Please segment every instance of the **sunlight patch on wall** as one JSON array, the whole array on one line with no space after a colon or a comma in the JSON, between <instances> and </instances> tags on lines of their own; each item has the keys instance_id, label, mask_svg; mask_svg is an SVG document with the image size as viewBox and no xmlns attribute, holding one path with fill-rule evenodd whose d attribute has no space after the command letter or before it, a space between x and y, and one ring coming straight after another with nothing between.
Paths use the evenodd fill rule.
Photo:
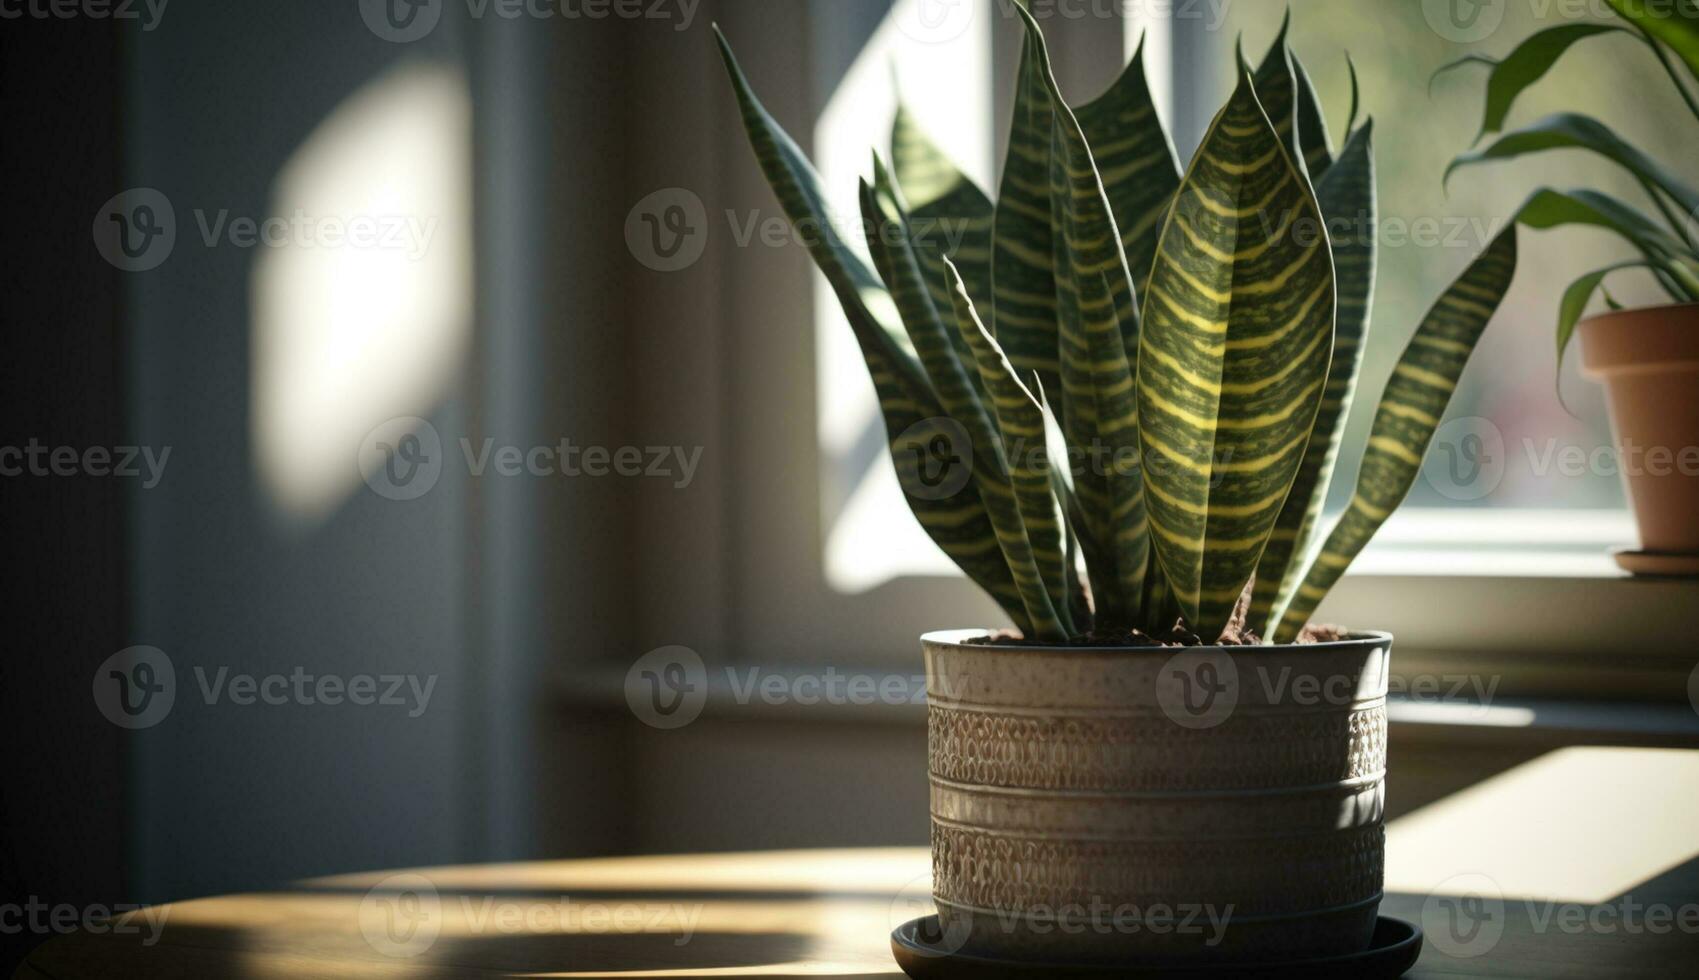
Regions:
<instances>
[{"instance_id":1,"label":"sunlight patch on wall","mask_svg":"<svg viewBox=\"0 0 1699 980\"><path fill-rule=\"evenodd\" d=\"M903 99L932 138L955 155L957 165L983 189L994 194L991 53L992 16L973 17L958 36L927 41L904 32L900 25L922 23L920 6L932 0L898 0L836 88L815 129L813 155L840 237L865 256L857 196L858 178L871 176L872 149L889 158L889 130L901 85ZM858 346L825 278L816 274L818 439L824 463L822 468L826 581L838 591L859 592L901 575L938 574L952 568L910 515L884 447L883 424Z\"/></svg>"},{"instance_id":2,"label":"sunlight patch on wall","mask_svg":"<svg viewBox=\"0 0 1699 980\"><path fill-rule=\"evenodd\" d=\"M362 481L358 460L361 441L378 424L400 416L427 416L442 398L469 345L472 311L472 266L470 106L464 77L451 68L420 62L400 65L354 92L319 125L278 173L271 193L273 239L258 250L250 290L253 327L251 435L256 469L273 510L293 523L316 524L330 515Z\"/></svg>"}]
</instances>

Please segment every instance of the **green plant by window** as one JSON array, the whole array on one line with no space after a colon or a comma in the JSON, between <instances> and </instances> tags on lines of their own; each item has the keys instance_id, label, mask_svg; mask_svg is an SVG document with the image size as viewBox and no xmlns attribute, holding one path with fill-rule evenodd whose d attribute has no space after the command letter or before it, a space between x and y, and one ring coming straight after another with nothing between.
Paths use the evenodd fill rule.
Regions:
<instances>
[{"instance_id":1,"label":"green plant by window","mask_svg":"<svg viewBox=\"0 0 1699 980\"><path fill-rule=\"evenodd\" d=\"M1374 281L1375 189L1371 121L1356 126L1355 106L1336 157L1309 79L1281 36L1255 73L1240 57L1237 88L1183 172L1147 88L1139 55L1103 96L1071 109L1059 95L1038 23L1017 5L1026 32L1006 163L995 203L971 182L899 112L890 169L875 156L872 182L861 182L861 227L873 269L851 249L827 210L812 165L756 99L723 37L717 36L759 164L843 307L877 390L897 474L916 518L944 552L999 603L1026 637L1046 644L1139 631L1156 637L1179 628L1209 642L1235 622L1265 637L1288 643L1409 488L1471 350L1506 290L1515 262L1515 225L1503 232L1440 299L1417 330L1380 402L1351 503L1313 557L1310 553L1361 362ZM942 441L966 471L960 488L943 495L931 469Z\"/></svg>"},{"instance_id":2,"label":"green plant by window","mask_svg":"<svg viewBox=\"0 0 1699 980\"><path fill-rule=\"evenodd\" d=\"M1577 149L1593 152L1630 172L1659 213L1656 219L1621 199L1590 189L1538 189L1518 212L1518 221L1536 230L1579 225L1606 229L1628 242L1640 257L1590 272L1569 286L1561 299L1556 334L1559 366L1583 312L1611 273L1633 268L1649 270L1674 302L1699 302L1699 193L1672 170L1617 135L1608 125L1584 114L1559 112L1507 133L1504 125L1518 97L1550 72L1561 57L1578 43L1599 36L1626 35L1639 39L1664 70L1698 124L1699 104L1689 86L1699 80L1699 0L1675 0L1651 5L1640 0L1606 0L1622 23L1568 23L1538 31L1501 60L1473 54L1441 69L1439 74L1474 65L1488 66L1484 119L1475 143L1495 134L1493 142L1455 157L1446 172L1447 180L1460 169L1554 150Z\"/></svg>"}]
</instances>

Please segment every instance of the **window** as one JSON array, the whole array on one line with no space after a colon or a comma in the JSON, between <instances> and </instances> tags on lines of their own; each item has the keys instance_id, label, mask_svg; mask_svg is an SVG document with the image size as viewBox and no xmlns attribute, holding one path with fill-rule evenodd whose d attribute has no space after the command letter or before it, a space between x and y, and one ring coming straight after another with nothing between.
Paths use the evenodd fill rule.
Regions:
<instances>
[{"instance_id":1,"label":"window","mask_svg":"<svg viewBox=\"0 0 1699 980\"><path fill-rule=\"evenodd\" d=\"M1410 498L1358 563L1357 574L1614 575L1606 549L1634 541L1600 392L1566 360L1559 401L1553 333L1558 297L1573 278L1623 258L1618 241L1602 233L1524 231L1518 282L1479 347ZM1538 186L1593 186L1631 201L1644 201L1632 178L1597 159L1570 152L1463 170L1443 187L1445 167L1480 128L1485 69L1465 68L1428 83L1439 68L1468 54L1501 56L1566 9L1504 3L1504 19L1486 36L1431 22L1427 5L1389 0L1314 0L1294 9L1293 46L1316 82L1337 145L1349 108L1348 51L1358 68L1363 113L1374 117L1380 198L1379 277L1366 361L1329 510L1343 508L1379 394L1406 340L1435 298ZM982 187L994 192L992 147L1007 121L991 104L1013 73L1013 56L998 39L1006 26L988 13L948 39L914 37L924 0L898 1L837 85L815 131L816 162L842 214L855 215L853 188L891 117L893 64L909 104ZM954 574L909 516L885 455L880 422L856 347L823 280L816 291L825 579L837 591L861 592L900 576ZM1254 61L1274 38L1286 9L1282 4L1155 4L1128 0L1118 4L1034 5L1054 45L1085 17L1099 17L1092 29L1121 31L1128 54L1148 31L1151 80L1185 159L1227 94L1237 39ZM1668 99L1671 112L1680 108L1658 66L1627 35L1583 43L1517 104L1512 126L1561 109L1597 114L1661 160L1693 159L1698 148L1659 128L1646 100ZM1655 301L1655 283L1630 271L1610 282L1623 302ZM1117 9L1131 18L1102 22L1101 13Z\"/></svg>"}]
</instances>

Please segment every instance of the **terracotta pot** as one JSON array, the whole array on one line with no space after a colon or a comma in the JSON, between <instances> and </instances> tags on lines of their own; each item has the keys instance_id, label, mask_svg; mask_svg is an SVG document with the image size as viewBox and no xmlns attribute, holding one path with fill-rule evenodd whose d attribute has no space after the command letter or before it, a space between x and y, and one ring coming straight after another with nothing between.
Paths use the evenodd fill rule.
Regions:
<instances>
[{"instance_id":1,"label":"terracotta pot","mask_svg":"<svg viewBox=\"0 0 1699 980\"><path fill-rule=\"evenodd\" d=\"M1645 551L1699 556L1699 412L1699 303L1609 312L1585 319L1579 327L1585 373L1603 382L1626 482Z\"/></svg>"},{"instance_id":2,"label":"terracotta pot","mask_svg":"<svg viewBox=\"0 0 1699 980\"><path fill-rule=\"evenodd\" d=\"M1387 671L1391 637L1385 633L1356 635L1346 641L1300 646L1164 648L1053 648L965 643L983 631L956 631L923 636L928 678L933 885L944 943L987 956L1069 963L1186 963L1296 958L1361 952L1371 940L1383 887Z\"/></svg>"}]
</instances>

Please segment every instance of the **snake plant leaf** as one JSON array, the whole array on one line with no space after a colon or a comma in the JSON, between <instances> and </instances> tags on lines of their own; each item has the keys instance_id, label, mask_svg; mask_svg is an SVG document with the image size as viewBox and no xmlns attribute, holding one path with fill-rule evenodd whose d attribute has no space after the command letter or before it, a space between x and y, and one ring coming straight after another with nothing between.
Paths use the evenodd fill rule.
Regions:
<instances>
[{"instance_id":1,"label":"snake plant leaf","mask_svg":"<svg viewBox=\"0 0 1699 980\"><path fill-rule=\"evenodd\" d=\"M1304 161L1313 182L1320 182L1334 161L1330 137L1313 81L1294 52L1291 57L1296 84L1296 107L1298 140Z\"/></svg>"},{"instance_id":2,"label":"snake plant leaf","mask_svg":"<svg viewBox=\"0 0 1699 980\"><path fill-rule=\"evenodd\" d=\"M952 309L950 277L943 266L946 255L955 263L978 310L991 311L991 243L994 203L924 133L910 111L900 104L893 124L892 143L893 152L892 169L898 186L910 204L909 220L916 242L916 251L937 309L941 312ZM965 361L971 362L971 351L963 345L958 351Z\"/></svg>"},{"instance_id":3,"label":"snake plant leaf","mask_svg":"<svg viewBox=\"0 0 1699 980\"><path fill-rule=\"evenodd\" d=\"M1005 354L978 317L964 283L951 262L944 262L952 278L953 311L959 332L973 353L974 361L994 409L1003 442L1008 449L1008 470L1020 515L1040 577L1062 624L1063 640L1075 631L1072 621L1070 585L1066 570L1062 525L1052 487L1052 477L1044 416L1035 398L1019 380Z\"/></svg>"},{"instance_id":4,"label":"snake plant leaf","mask_svg":"<svg viewBox=\"0 0 1699 980\"><path fill-rule=\"evenodd\" d=\"M1029 529L1025 523L1017 474L1012 473L1001 437L966 373L971 361L961 361L923 282L906 226L906 218L886 169L875 157L875 185L861 184L862 209L869 249L903 317L918 356L946 413L964 430L970 443L972 473L1006 562L1016 584L1033 636L1047 640L1066 639L1067 633L1058 618L1054 602L1064 600L1060 532L1053 521ZM979 323L964 290L953 290L952 318L966 316ZM1048 475L1043 474L1039 482L1047 491ZM1045 568L1052 572L1050 581L1043 576ZM1016 446L1021 452L1030 454L1030 448ZM953 284L960 278L951 270Z\"/></svg>"},{"instance_id":5,"label":"snake plant leaf","mask_svg":"<svg viewBox=\"0 0 1699 980\"><path fill-rule=\"evenodd\" d=\"M1485 327L1497 311L1514 275L1517 255L1517 227L1512 222L1440 297L1414 334L1394 370L1377 409L1351 502L1332 530L1285 611L1274 636L1276 643L1295 640L1315 609L1377 529L1407 495L1461 375Z\"/></svg>"},{"instance_id":6,"label":"snake plant leaf","mask_svg":"<svg viewBox=\"0 0 1699 980\"><path fill-rule=\"evenodd\" d=\"M1051 219L1049 176L1054 111L1049 93L1038 71L1040 49L1029 37L1022 48L1008 147L995 208L992 250L993 332L1015 368L1023 374L1036 373L1039 385L1047 392L1061 392L1055 270L1055 242Z\"/></svg>"},{"instance_id":7,"label":"snake plant leaf","mask_svg":"<svg viewBox=\"0 0 1699 980\"><path fill-rule=\"evenodd\" d=\"M1324 393L1335 330L1335 272L1320 209L1309 182L1284 149L1277 130L1261 109L1249 72L1243 72L1235 93L1205 136L1168 219L1144 300L1137 392L1148 506L1156 553L1181 610L1198 635L1213 638L1224 627L1258 562L1297 473Z\"/></svg>"},{"instance_id":8,"label":"snake plant leaf","mask_svg":"<svg viewBox=\"0 0 1699 980\"><path fill-rule=\"evenodd\" d=\"M1695 78L1699 80L1699 3L1694 0L1670 0L1666 3L1651 4L1643 0L1606 0L1618 14L1651 37L1668 46L1686 65Z\"/></svg>"},{"instance_id":9,"label":"snake plant leaf","mask_svg":"<svg viewBox=\"0 0 1699 980\"><path fill-rule=\"evenodd\" d=\"M874 157L875 184L860 183L863 225L870 255L895 304L923 369L945 412L963 426L973 442L972 449L976 463L992 458L1002 450L988 412L979 397L963 360L956 355L956 341L934 304L920 268L904 208L880 159Z\"/></svg>"},{"instance_id":10,"label":"snake plant leaf","mask_svg":"<svg viewBox=\"0 0 1699 980\"><path fill-rule=\"evenodd\" d=\"M740 110L754 153L791 223L818 230L806 236L811 254L836 293L868 367L886 428L888 447L907 502L926 532L969 578L997 601L1024 632L1033 628L1009 568L1001 552L986 502L971 472L962 488L952 494L941 492L950 475L933 465L960 466L956 433L915 358L899 344L892 330L874 311L868 298L890 300L879 280L836 234L813 166L755 96L726 41L716 27L715 36L739 103Z\"/></svg>"},{"instance_id":11,"label":"snake plant leaf","mask_svg":"<svg viewBox=\"0 0 1699 980\"><path fill-rule=\"evenodd\" d=\"M1615 232L1637 248L1665 286L1680 300L1699 301L1699 268L1683 243L1635 208L1609 195L1586 189L1562 192L1542 187L1517 212L1517 221L1531 228L1541 230L1573 225L1594 226Z\"/></svg>"},{"instance_id":12,"label":"snake plant leaf","mask_svg":"<svg viewBox=\"0 0 1699 980\"><path fill-rule=\"evenodd\" d=\"M1471 64L1483 64L1490 67L1483 121L1476 141L1491 133L1501 132L1514 104L1521 94L1545 76L1559 59L1575 44L1594 36L1616 33L1633 35L1631 31L1616 25L1589 23L1572 23L1544 29L1529 37L1502 60L1473 54L1436 70L1433 78Z\"/></svg>"},{"instance_id":13,"label":"snake plant leaf","mask_svg":"<svg viewBox=\"0 0 1699 980\"><path fill-rule=\"evenodd\" d=\"M1561 301L1556 336L1557 370L1560 376L1565 355L1577 325L1593 296L1601 289L1605 279L1612 273L1633 268L1645 268L1647 264L1643 261L1628 261L1614 264L1587 274L1579 278L1566 289Z\"/></svg>"},{"instance_id":14,"label":"snake plant leaf","mask_svg":"<svg viewBox=\"0 0 1699 980\"><path fill-rule=\"evenodd\" d=\"M1145 42L1141 39L1139 47L1119 78L1101 96L1072 110L1084 134L1103 183L1135 283L1140 283L1148 273L1155 254L1162 221L1179 185L1181 174L1172 142L1160 119L1148 84L1144 54Z\"/></svg>"},{"instance_id":15,"label":"snake plant leaf","mask_svg":"<svg viewBox=\"0 0 1699 980\"><path fill-rule=\"evenodd\" d=\"M1554 150L1581 149L1598 154L1626 169L1640 180L1669 196L1689 215L1699 210L1699 193L1666 167L1622 139L1604 123L1583 114L1563 112L1550 115L1528 126L1506 134L1486 147L1459 156L1450 163L1444 175L1447 183L1455 172L1465 167Z\"/></svg>"},{"instance_id":16,"label":"snake plant leaf","mask_svg":"<svg viewBox=\"0 0 1699 980\"><path fill-rule=\"evenodd\" d=\"M1303 154L1298 135L1297 104L1297 84L1288 43L1292 12L1288 8L1276 38L1256 70L1254 78L1255 92L1264 112L1272 123L1289 156L1294 160L1303 160Z\"/></svg>"},{"instance_id":17,"label":"snake plant leaf","mask_svg":"<svg viewBox=\"0 0 1699 980\"><path fill-rule=\"evenodd\" d=\"M1376 277L1376 230L1379 226L1373 145L1373 119L1369 120L1349 138L1336 162L1316 185L1317 200L1329 226L1337 286L1337 315L1333 354L1321 404L1302 463L1257 567L1249 621L1266 637L1273 625L1271 617L1288 602L1302 575L1302 564L1327 497L1361 368Z\"/></svg>"},{"instance_id":18,"label":"snake plant leaf","mask_svg":"<svg viewBox=\"0 0 1699 980\"><path fill-rule=\"evenodd\" d=\"M1133 625L1135 610L1124 601L1142 596L1148 558L1149 540L1137 437L1136 352L1129 358L1127 337L1138 337L1137 299L1111 206L1082 127L1057 89L1037 22L1023 9L1028 49L1036 54L1033 67L1050 101L1053 127L1049 187L1053 226L1062 230L1054 252L1065 432L1074 446L1090 450L1075 464L1075 485L1087 512L1092 537L1114 556L1115 578L1098 592L1106 598L1100 614L1109 626Z\"/></svg>"}]
</instances>

